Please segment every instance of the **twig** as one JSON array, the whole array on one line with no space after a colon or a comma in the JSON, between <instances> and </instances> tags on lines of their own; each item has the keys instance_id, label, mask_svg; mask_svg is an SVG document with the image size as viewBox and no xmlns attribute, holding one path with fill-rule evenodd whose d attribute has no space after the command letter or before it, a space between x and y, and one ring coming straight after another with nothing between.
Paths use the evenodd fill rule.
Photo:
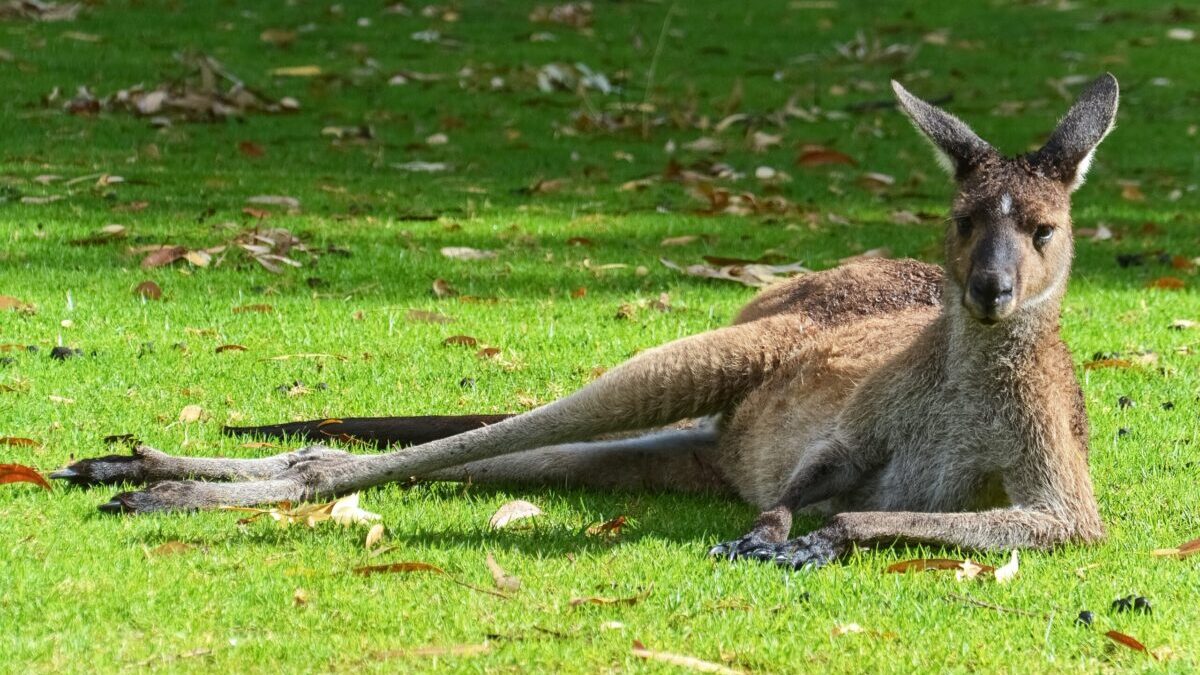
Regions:
<instances>
[{"instance_id":1,"label":"twig","mask_svg":"<svg viewBox=\"0 0 1200 675\"><path fill-rule=\"evenodd\" d=\"M1023 616L1043 618L1049 620L1052 616L1049 614L1036 612L1014 608L1007 607L982 601L965 596L953 593L949 593L946 597L959 602L1004 613L1014 614Z\"/></svg>"}]
</instances>

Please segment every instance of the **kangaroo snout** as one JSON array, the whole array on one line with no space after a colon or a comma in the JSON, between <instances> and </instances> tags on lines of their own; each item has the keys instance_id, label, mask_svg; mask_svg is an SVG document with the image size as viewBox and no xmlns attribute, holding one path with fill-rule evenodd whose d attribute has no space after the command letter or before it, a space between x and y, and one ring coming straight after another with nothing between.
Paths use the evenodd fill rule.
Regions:
<instances>
[{"instance_id":1,"label":"kangaroo snout","mask_svg":"<svg viewBox=\"0 0 1200 675\"><path fill-rule=\"evenodd\" d=\"M964 303L974 318L985 323L992 323L1008 316L1015 307L1014 282L1014 273L1004 270L986 269L982 270L973 270L968 281L967 291L964 295Z\"/></svg>"}]
</instances>

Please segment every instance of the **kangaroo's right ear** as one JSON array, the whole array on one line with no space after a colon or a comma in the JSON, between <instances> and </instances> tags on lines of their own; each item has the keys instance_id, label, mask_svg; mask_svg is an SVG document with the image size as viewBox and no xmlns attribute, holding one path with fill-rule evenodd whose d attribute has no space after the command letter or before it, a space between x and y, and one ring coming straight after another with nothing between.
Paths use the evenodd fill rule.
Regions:
<instances>
[{"instance_id":1,"label":"kangaroo's right ear","mask_svg":"<svg viewBox=\"0 0 1200 675\"><path fill-rule=\"evenodd\" d=\"M912 95L894 79L891 84L899 102L900 107L916 127L933 145L939 162L946 171L956 178L962 178L985 159L996 154L992 146L982 139L963 122L952 115Z\"/></svg>"},{"instance_id":2,"label":"kangaroo's right ear","mask_svg":"<svg viewBox=\"0 0 1200 675\"><path fill-rule=\"evenodd\" d=\"M1105 74L1089 84L1059 124L1043 148L1034 154L1034 160L1047 174L1060 180L1071 190L1075 190L1083 183L1097 146L1113 128L1118 107L1119 95L1118 82L1112 74Z\"/></svg>"}]
</instances>

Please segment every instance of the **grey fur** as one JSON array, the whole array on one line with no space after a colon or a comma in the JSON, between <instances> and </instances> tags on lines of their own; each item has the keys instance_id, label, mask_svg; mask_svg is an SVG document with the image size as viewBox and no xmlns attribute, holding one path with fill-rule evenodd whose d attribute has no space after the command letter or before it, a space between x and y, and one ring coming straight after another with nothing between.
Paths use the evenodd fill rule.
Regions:
<instances>
[{"instance_id":1,"label":"grey fur","mask_svg":"<svg viewBox=\"0 0 1200 675\"><path fill-rule=\"evenodd\" d=\"M749 535L713 548L713 555L762 559L793 567L824 564L853 546L903 540L984 549L1039 547L1097 540L1104 535L1088 473L1086 412L1069 353L1059 337L1058 318L1073 255L1068 184L1027 157L1003 159L959 121L896 87L897 95L919 128L962 166L953 212L972 219L971 231L947 228L945 270L913 261L867 260L795 279L762 293L743 310L734 325L647 351L568 397L524 414L441 440L381 455L352 455L319 446L260 460L192 460L141 449L134 458L84 459L60 477L85 484L90 476L156 481L143 491L118 495L105 509L142 512L321 498L409 479L514 480L538 484L728 490L764 510ZM979 243L1002 235L1009 240L1018 280L1006 309L981 317L964 296ZM1092 138L1107 87L1103 84L1070 112L1047 157L1068 157L1066 150ZM787 542L793 511L816 507L834 515L823 528ZM699 417L710 420L690 431L662 431L663 427ZM1063 233L1035 245L1031 232L1048 227ZM609 434L648 431L653 435L621 439ZM189 477L243 482L177 481ZM1006 194L1011 209L996 208Z\"/></svg>"}]
</instances>

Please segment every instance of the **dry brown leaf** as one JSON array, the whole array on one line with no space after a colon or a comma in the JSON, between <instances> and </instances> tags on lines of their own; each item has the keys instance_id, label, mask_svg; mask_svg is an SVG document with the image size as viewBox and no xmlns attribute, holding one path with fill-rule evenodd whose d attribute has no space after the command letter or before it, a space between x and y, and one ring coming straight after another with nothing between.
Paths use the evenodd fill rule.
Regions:
<instances>
[{"instance_id":1,"label":"dry brown leaf","mask_svg":"<svg viewBox=\"0 0 1200 675\"><path fill-rule=\"evenodd\" d=\"M603 536L616 537L620 535L624 527L628 524L628 518L624 515L618 515L610 520L590 526L585 533L590 536Z\"/></svg>"},{"instance_id":2,"label":"dry brown leaf","mask_svg":"<svg viewBox=\"0 0 1200 675\"><path fill-rule=\"evenodd\" d=\"M172 540L163 543L149 550L148 553L154 556L163 556L174 555L188 552L198 548L193 544L176 540Z\"/></svg>"},{"instance_id":3,"label":"dry brown leaf","mask_svg":"<svg viewBox=\"0 0 1200 675\"><path fill-rule=\"evenodd\" d=\"M1173 548L1159 549L1152 551L1151 555L1158 557L1174 557L1180 559L1187 558L1200 553L1200 538L1192 540Z\"/></svg>"},{"instance_id":4,"label":"dry brown leaf","mask_svg":"<svg viewBox=\"0 0 1200 675\"><path fill-rule=\"evenodd\" d=\"M441 568L431 564L422 562L399 562L395 563L357 567L353 571L356 575L365 576L380 574L409 573L432 573L446 578L458 585L483 593L506 599L510 599L509 595L501 592L479 587L459 580Z\"/></svg>"},{"instance_id":5,"label":"dry brown leaf","mask_svg":"<svg viewBox=\"0 0 1200 675\"><path fill-rule=\"evenodd\" d=\"M1126 634L1113 630L1105 632L1105 636L1118 643L1132 650L1149 654L1148 650L1140 641Z\"/></svg>"},{"instance_id":6,"label":"dry brown leaf","mask_svg":"<svg viewBox=\"0 0 1200 675\"><path fill-rule=\"evenodd\" d=\"M39 447L42 445L33 439L20 437L0 437L0 445L4 445L12 447Z\"/></svg>"},{"instance_id":7,"label":"dry brown leaf","mask_svg":"<svg viewBox=\"0 0 1200 675\"><path fill-rule=\"evenodd\" d=\"M38 472L30 467L17 464L0 464L0 484L19 483L28 483L36 485L48 491L51 490L51 486L45 478Z\"/></svg>"},{"instance_id":8,"label":"dry brown leaf","mask_svg":"<svg viewBox=\"0 0 1200 675\"><path fill-rule=\"evenodd\" d=\"M301 607L307 605L309 601L309 594L305 589L298 587L294 590L293 597L293 604L298 607Z\"/></svg>"},{"instance_id":9,"label":"dry brown leaf","mask_svg":"<svg viewBox=\"0 0 1200 675\"><path fill-rule=\"evenodd\" d=\"M962 571L969 565L988 572L993 571L993 567L977 565L968 560L938 559L917 559L904 561L893 564L886 568L885 573L904 573L916 571L947 571L951 570Z\"/></svg>"},{"instance_id":10,"label":"dry brown leaf","mask_svg":"<svg viewBox=\"0 0 1200 675\"><path fill-rule=\"evenodd\" d=\"M588 604L605 606L616 605L634 605L649 597L653 590L653 584L637 595L621 598L613 598L596 596L580 597L572 598L569 602L570 606L577 607Z\"/></svg>"},{"instance_id":11,"label":"dry brown leaf","mask_svg":"<svg viewBox=\"0 0 1200 675\"><path fill-rule=\"evenodd\" d=\"M439 324L447 324L456 320L444 314L416 309L409 309L406 316L409 321Z\"/></svg>"},{"instance_id":12,"label":"dry brown leaf","mask_svg":"<svg viewBox=\"0 0 1200 675\"><path fill-rule=\"evenodd\" d=\"M242 352L247 351L247 347L237 344L225 344L215 348L215 353L234 352Z\"/></svg>"},{"instance_id":13,"label":"dry brown leaf","mask_svg":"<svg viewBox=\"0 0 1200 675\"><path fill-rule=\"evenodd\" d=\"M735 281L751 287L763 287L783 280L795 274L810 271L799 262L781 265L773 265L759 264L716 266L696 264L684 268L665 258L660 258L660 262L670 269L692 276L722 280Z\"/></svg>"},{"instance_id":14,"label":"dry brown leaf","mask_svg":"<svg viewBox=\"0 0 1200 675\"><path fill-rule=\"evenodd\" d=\"M493 529L502 529L518 521L542 515L543 511L537 506L525 500L515 500L506 503L499 508L489 520L489 526Z\"/></svg>"},{"instance_id":15,"label":"dry brown leaf","mask_svg":"<svg viewBox=\"0 0 1200 675\"><path fill-rule=\"evenodd\" d=\"M664 247L668 247L683 246L691 244L699 240L701 238L696 235L685 235L680 236L665 238L659 244Z\"/></svg>"},{"instance_id":16,"label":"dry brown leaf","mask_svg":"<svg viewBox=\"0 0 1200 675\"><path fill-rule=\"evenodd\" d=\"M1184 319L1176 319L1170 324L1169 328L1173 330L1184 330L1191 329L1197 326L1197 322L1192 320Z\"/></svg>"},{"instance_id":17,"label":"dry brown leaf","mask_svg":"<svg viewBox=\"0 0 1200 675\"><path fill-rule=\"evenodd\" d=\"M858 164L852 157L838 151L819 145L805 145L801 149L796 161L797 165L804 167L812 167L830 165L846 165L853 166Z\"/></svg>"},{"instance_id":18,"label":"dry brown leaf","mask_svg":"<svg viewBox=\"0 0 1200 675\"><path fill-rule=\"evenodd\" d=\"M977 564L968 559L963 562L955 573L956 581L975 580L981 573L994 573L994 568L990 566Z\"/></svg>"},{"instance_id":19,"label":"dry brown leaf","mask_svg":"<svg viewBox=\"0 0 1200 675\"><path fill-rule=\"evenodd\" d=\"M184 407L178 416L179 422L187 424L196 422L200 420L203 414L202 406L191 404Z\"/></svg>"},{"instance_id":20,"label":"dry brown leaf","mask_svg":"<svg viewBox=\"0 0 1200 675\"><path fill-rule=\"evenodd\" d=\"M167 245L158 247L150 251L141 262L142 269L150 269L168 265L181 259L186 255L188 251L185 247L179 246L171 246Z\"/></svg>"},{"instance_id":21,"label":"dry brown leaf","mask_svg":"<svg viewBox=\"0 0 1200 675\"><path fill-rule=\"evenodd\" d=\"M161 287L153 281L147 280L138 284L133 291L135 295L151 300L157 300L161 299L163 293Z\"/></svg>"},{"instance_id":22,"label":"dry brown leaf","mask_svg":"<svg viewBox=\"0 0 1200 675\"><path fill-rule=\"evenodd\" d=\"M442 343L445 346L462 346L473 347L478 344L478 340L472 336L464 335L453 335L443 340Z\"/></svg>"},{"instance_id":23,"label":"dry brown leaf","mask_svg":"<svg viewBox=\"0 0 1200 675\"><path fill-rule=\"evenodd\" d=\"M698 672L711 673L717 673L721 675L740 675L741 671L735 670L720 664L685 655L650 650L640 645L635 645L632 650L632 654L639 658L665 663Z\"/></svg>"},{"instance_id":24,"label":"dry brown leaf","mask_svg":"<svg viewBox=\"0 0 1200 675\"><path fill-rule=\"evenodd\" d=\"M1179 290L1186 287L1186 282L1178 277L1166 276L1152 280L1146 284L1148 288L1167 290Z\"/></svg>"},{"instance_id":25,"label":"dry brown leaf","mask_svg":"<svg viewBox=\"0 0 1200 675\"><path fill-rule=\"evenodd\" d=\"M453 296L458 295L457 289L456 291L449 282L443 279L439 278L433 281L432 286L432 292L435 297L440 298L452 297Z\"/></svg>"},{"instance_id":26,"label":"dry brown leaf","mask_svg":"<svg viewBox=\"0 0 1200 675\"><path fill-rule=\"evenodd\" d=\"M498 357L501 353L501 349L494 347L484 347L476 352L476 357L483 359L492 359Z\"/></svg>"},{"instance_id":27,"label":"dry brown leaf","mask_svg":"<svg viewBox=\"0 0 1200 675\"><path fill-rule=\"evenodd\" d=\"M32 312L33 308L32 305L12 296L0 295L0 310L11 310L25 312Z\"/></svg>"},{"instance_id":28,"label":"dry brown leaf","mask_svg":"<svg viewBox=\"0 0 1200 675\"><path fill-rule=\"evenodd\" d=\"M519 590L521 586L520 579L507 573L496 561L491 553L488 553L484 562L492 576L495 585L498 590L509 592L515 592Z\"/></svg>"}]
</instances>

